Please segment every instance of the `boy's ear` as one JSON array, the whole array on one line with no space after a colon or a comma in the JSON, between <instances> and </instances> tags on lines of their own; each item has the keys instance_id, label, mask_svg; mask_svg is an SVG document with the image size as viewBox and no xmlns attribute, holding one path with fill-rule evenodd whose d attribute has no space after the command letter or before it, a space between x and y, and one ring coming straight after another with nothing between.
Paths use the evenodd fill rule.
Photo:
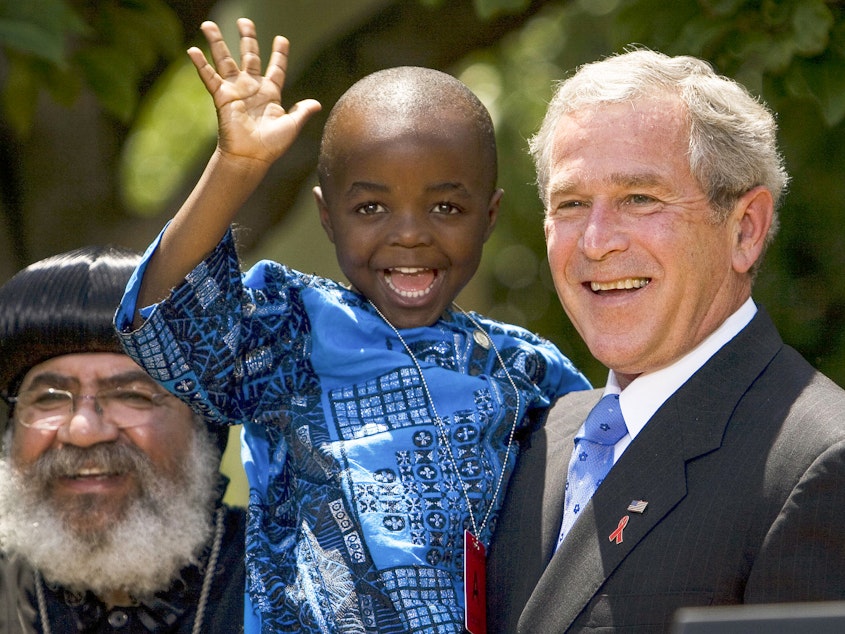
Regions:
<instances>
[{"instance_id":1,"label":"boy's ear","mask_svg":"<svg viewBox=\"0 0 845 634\"><path fill-rule=\"evenodd\" d=\"M319 212L321 224L325 231L330 241L333 243L335 242L333 228L330 217L329 211L320 186L316 186L312 189Z\"/></svg>"},{"instance_id":2,"label":"boy's ear","mask_svg":"<svg viewBox=\"0 0 845 634\"><path fill-rule=\"evenodd\" d=\"M491 236L497 220L501 200L504 194L504 190L500 188L495 190L488 204L487 214L488 216L488 225L484 237L485 243L490 236Z\"/></svg>"}]
</instances>

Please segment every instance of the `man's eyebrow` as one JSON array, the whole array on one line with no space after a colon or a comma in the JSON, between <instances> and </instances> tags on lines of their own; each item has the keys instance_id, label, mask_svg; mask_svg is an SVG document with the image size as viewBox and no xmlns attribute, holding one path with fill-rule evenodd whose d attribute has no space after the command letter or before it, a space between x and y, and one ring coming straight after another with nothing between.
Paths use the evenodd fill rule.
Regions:
<instances>
[{"instance_id":1,"label":"man's eyebrow","mask_svg":"<svg viewBox=\"0 0 845 634\"><path fill-rule=\"evenodd\" d=\"M659 185L664 181L657 175L649 172L643 173L637 173L629 174L625 173L619 174L613 174L608 180L614 185L630 187L649 187Z\"/></svg>"},{"instance_id":2,"label":"man's eyebrow","mask_svg":"<svg viewBox=\"0 0 845 634\"><path fill-rule=\"evenodd\" d=\"M67 389L78 386L79 382L73 377L54 372L46 371L38 374L31 379L26 389L27 390L43 386L60 388L61 389Z\"/></svg>"},{"instance_id":3,"label":"man's eyebrow","mask_svg":"<svg viewBox=\"0 0 845 634\"><path fill-rule=\"evenodd\" d=\"M614 173L602 179L602 184L630 188L659 186L664 182L658 175L650 172L643 172L641 173ZM573 179L561 179L552 182L549 189L549 195L563 195L577 191L580 187L579 182Z\"/></svg>"},{"instance_id":4,"label":"man's eyebrow","mask_svg":"<svg viewBox=\"0 0 845 634\"><path fill-rule=\"evenodd\" d=\"M153 387L158 387L158 384L145 372L141 370L130 370L125 372L112 375L98 380L97 384L101 387L113 387L125 385L138 382L147 384Z\"/></svg>"},{"instance_id":5,"label":"man's eyebrow","mask_svg":"<svg viewBox=\"0 0 845 634\"><path fill-rule=\"evenodd\" d=\"M564 179L560 179L558 180L553 180L550 184L548 191L549 195L561 195L569 193L575 190L576 186L574 180Z\"/></svg>"},{"instance_id":6,"label":"man's eyebrow","mask_svg":"<svg viewBox=\"0 0 845 634\"><path fill-rule=\"evenodd\" d=\"M36 375L27 386L27 390L39 387L53 387L66 390L79 387L80 382L78 378L55 372L48 371ZM141 370L130 370L96 380L100 388L110 388L138 382L144 383L154 387L158 387L157 383L145 372Z\"/></svg>"}]
</instances>

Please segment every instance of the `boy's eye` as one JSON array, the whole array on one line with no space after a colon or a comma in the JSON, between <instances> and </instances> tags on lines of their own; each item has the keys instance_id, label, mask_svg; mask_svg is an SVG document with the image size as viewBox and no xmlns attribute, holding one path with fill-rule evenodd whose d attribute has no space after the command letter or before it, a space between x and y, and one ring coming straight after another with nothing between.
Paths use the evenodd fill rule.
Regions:
<instances>
[{"instance_id":1,"label":"boy's eye","mask_svg":"<svg viewBox=\"0 0 845 634\"><path fill-rule=\"evenodd\" d=\"M382 213L385 213L385 208L379 203L372 202L370 203L366 203L357 207L356 209L356 213L367 215Z\"/></svg>"},{"instance_id":2,"label":"boy's eye","mask_svg":"<svg viewBox=\"0 0 845 634\"><path fill-rule=\"evenodd\" d=\"M452 215L459 214L461 210L457 207L451 203L447 202L441 202L436 204L435 204L432 210L434 213L448 215Z\"/></svg>"}]
</instances>

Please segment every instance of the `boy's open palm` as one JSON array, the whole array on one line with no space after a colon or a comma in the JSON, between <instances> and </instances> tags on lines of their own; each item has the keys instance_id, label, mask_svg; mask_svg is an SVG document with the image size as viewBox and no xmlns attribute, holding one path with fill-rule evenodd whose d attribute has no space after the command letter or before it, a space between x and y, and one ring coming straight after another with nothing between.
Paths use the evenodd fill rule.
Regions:
<instances>
[{"instance_id":1,"label":"boy's open palm","mask_svg":"<svg viewBox=\"0 0 845 634\"><path fill-rule=\"evenodd\" d=\"M214 66L210 64L200 49L192 46L188 53L215 104L218 120L218 149L234 157L251 159L272 163L287 150L308 118L320 109L320 104L311 98L299 102L287 111L281 106L281 97L286 73L289 45L288 39L277 35L273 41L273 48L265 74L261 76L261 62L255 27L251 20L242 17L237 23L240 36L240 67L232 56L217 25L209 21L203 23L201 28L209 44Z\"/></svg>"}]
</instances>

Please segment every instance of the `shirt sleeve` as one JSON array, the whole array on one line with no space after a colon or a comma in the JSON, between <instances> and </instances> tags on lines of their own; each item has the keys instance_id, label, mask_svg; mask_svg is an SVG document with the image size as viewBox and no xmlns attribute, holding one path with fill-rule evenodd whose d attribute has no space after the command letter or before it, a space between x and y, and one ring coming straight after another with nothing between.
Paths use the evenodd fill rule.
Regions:
<instances>
[{"instance_id":1,"label":"shirt sleeve","mask_svg":"<svg viewBox=\"0 0 845 634\"><path fill-rule=\"evenodd\" d=\"M560 350L554 343L521 327L475 316L476 318L493 337L502 356L502 360L509 369L510 378L514 381L522 399L520 409L523 413L519 427L530 432L544 418L547 411L559 397L572 391L591 389L589 381ZM494 355L491 360L493 364L488 370L502 385L509 380Z\"/></svg>"},{"instance_id":2,"label":"shirt sleeve","mask_svg":"<svg viewBox=\"0 0 845 634\"><path fill-rule=\"evenodd\" d=\"M546 358L548 370L541 386L542 391L550 398L550 404L561 396L572 391L592 389L592 385L581 371L577 369L570 359L554 344L548 341L543 341L538 346L538 352Z\"/></svg>"},{"instance_id":3,"label":"shirt sleeve","mask_svg":"<svg viewBox=\"0 0 845 634\"><path fill-rule=\"evenodd\" d=\"M211 422L223 424L241 424L254 419L254 409L260 401L249 379L248 363L263 341L242 337L250 318L251 296L244 287L232 234L229 230L213 252L191 272L162 302L139 309L144 321L137 330L133 330L132 322L137 306L138 293L149 259L158 247L162 235L150 246L130 280L115 317L117 331L126 352L154 378Z\"/></svg>"}]
</instances>

